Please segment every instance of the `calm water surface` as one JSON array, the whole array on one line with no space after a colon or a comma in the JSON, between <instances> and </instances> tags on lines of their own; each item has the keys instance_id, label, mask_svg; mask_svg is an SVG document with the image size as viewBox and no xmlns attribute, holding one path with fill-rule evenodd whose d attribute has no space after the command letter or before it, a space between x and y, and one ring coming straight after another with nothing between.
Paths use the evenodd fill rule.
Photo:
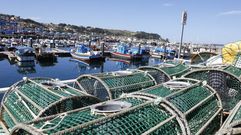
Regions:
<instances>
[{"instance_id":1,"label":"calm water surface","mask_svg":"<svg viewBox=\"0 0 241 135\"><path fill-rule=\"evenodd\" d=\"M154 65L159 63L162 62L158 59L151 58L147 60L140 62L134 62L115 60L108 58L107 57L105 62L96 62L88 64L75 60L70 57L58 57L56 62L48 63L40 63L36 61L35 62L21 63L12 63L6 58L0 58L0 88L3 87L8 87L20 80L24 77L46 77L57 78L61 80L73 79L83 74L95 73L112 71L123 70L130 68L136 68L140 66L150 65Z\"/></svg>"}]
</instances>

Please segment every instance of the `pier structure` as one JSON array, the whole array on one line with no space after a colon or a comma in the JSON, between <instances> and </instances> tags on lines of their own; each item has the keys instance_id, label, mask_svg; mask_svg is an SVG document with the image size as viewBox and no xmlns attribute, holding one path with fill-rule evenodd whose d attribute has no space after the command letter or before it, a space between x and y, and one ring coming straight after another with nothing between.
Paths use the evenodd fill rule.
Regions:
<instances>
[{"instance_id":1,"label":"pier structure","mask_svg":"<svg viewBox=\"0 0 241 135\"><path fill-rule=\"evenodd\" d=\"M54 48L50 51L49 51L42 53L35 53L36 58L39 60L39 59L41 60L42 59L47 60L51 59L49 60L55 60L56 58L56 56L71 56L70 52L68 51L56 48ZM7 51L2 51L4 52L0 52L0 56L2 57L6 57L11 61L15 61L17 60L17 56L13 53L15 52Z\"/></svg>"},{"instance_id":2,"label":"pier structure","mask_svg":"<svg viewBox=\"0 0 241 135\"><path fill-rule=\"evenodd\" d=\"M69 51L64 50L62 49L56 48L52 48L51 54L52 53L56 54L54 55L63 56L71 56Z\"/></svg>"},{"instance_id":3,"label":"pier structure","mask_svg":"<svg viewBox=\"0 0 241 135\"><path fill-rule=\"evenodd\" d=\"M12 86L10 88L4 95L1 105L0 112L1 117L0 118L0 125L3 130L6 134L9 134L14 126L20 123L28 122L39 118L48 116L72 110L100 102L99 99L79 90L77 90L56 80L48 78L24 78L24 79L16 83Z\"/></svg>"},{"instance_id":4,"label":"pier structure","mask_svg":"<svg viewBox=\"0 0 241 135\"><path fill-rule=\"evenodd\" d=\"M26 123L19 124L14 127L10 134L18 135L19 134L59 134L107 134L181 134L185 135L198 134L213 134L221 126L222 118L222 103L216 91L203 82L195 80L183 80L178 81L189 85L183 85L183 87L177 87L173 81L169 82L140 91L123 95L119 98L78 109L42 118ZM150 92L155 90L155 93Z\"/></svg>"}]
</instances>

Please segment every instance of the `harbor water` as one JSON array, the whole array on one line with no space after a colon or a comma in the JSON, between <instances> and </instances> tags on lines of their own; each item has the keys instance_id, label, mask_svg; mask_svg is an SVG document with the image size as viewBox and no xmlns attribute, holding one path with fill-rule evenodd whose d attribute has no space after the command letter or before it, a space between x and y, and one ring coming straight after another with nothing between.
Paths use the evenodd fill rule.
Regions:
<instances>
[{"instance_id":1,"label":"harbor water","mask_svg":"<svg viewBox=\"0 0 241 135\"><path fill-rule=\"evenodd\" d=\"M134 69L140 67L138 66L154 65L162 62L161 61L160 59L150 58L146 60L142 61L134 62L115 59L110 58L106 58L104 62L99 62L85 63L74 59L70 57L58 57L56 61L52 62L41 62L41 63L37 61L31 62L11 62L6 58L0 58L0 87L8 87L20 80L24 77L44 77L57 78L61 80L65 80L77 78L79 76L83 74L96 73L114 71L129 69Z\"/></svg>"}]
</instances>

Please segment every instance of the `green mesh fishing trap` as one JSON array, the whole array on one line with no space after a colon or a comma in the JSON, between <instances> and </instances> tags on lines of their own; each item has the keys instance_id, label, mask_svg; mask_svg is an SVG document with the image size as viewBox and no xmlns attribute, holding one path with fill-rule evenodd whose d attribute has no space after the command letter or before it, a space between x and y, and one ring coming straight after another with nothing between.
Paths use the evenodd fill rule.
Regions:
<instances>
[{"instance_id":1,"label":"green mesh fishing trap","mask_svg":"<svg viewBox=\"0 0 241 135\"><path fill-rule=\"evenodd\" d=\"M0 113L1 115L2 126L4 126L5 131L10 130L17 124L31 121L40 117L43 117L68 111L86 106L93 104L98 103L100 100L92 96L63 84L58 81L52 79L46 78L24 78L23 80L18 82L12 86L10 88L5 94L2 100Z\"/></svg>"},{"instance_id":2,"label":"green mesh fishing trap","mask_svg":"<svg viewBox=\"0 0 241 135\"><path fill-rule=\"evenodd\" d=\"M206 68L194 70L184 75L184 77L197 79L198 80L206 80L209 86L210 86L216 90L220 96L222 100L225 111L229 111L238 103L241 98L241 81L240 77L241 73L241 69L231 65L229 66L224 67Z\"/></svg>"},{"instance_id":3,"label":"green mesh fishing trap","mask_svg":"<svg viewBox=\"0 0 241 135\"><path fill-rule=\"evenodd\" d=\"M241 100L233 109L230 113L229 115L225 121L222 126L219 130L217 134L220 135L236 135L241 134Z\"/></svg>"},{"instance_id":4,"label":"green mesh fishing trap","mask_svg":"<svg viewBox=\"0 0 241 135\"><path fill-rule=\"evenodd\" d=\"M156 80L157 84L158 84L169 81L171 79L174 77L179 77L191 70L190 69L189 67L183 64L179 63L174 63L166 62L168 63L163 63L159 65L151 66L143 66L138 68L141 70L146 71Z\"/></svg>"},{"instance_id":5,"label":"green mesh fishing trap","mask_svg":"<svg viewBox=\"0 0 241 135\"><path fill-rule=\"evenodd\" d=\"M218 55L212 52L201 52L196 54L191 58L191 64L200 64L205 62L210 58L213 56Z\"/></svg>"},{"instance_id":6,"label":"green mesh fishing trap","mask_svg":"<svg viewBox=\"0 0 241 135\"><path fill-rule=\"evenodd\" d=\"M138 92L122 95L122 97L117 99L108 101L90 106L43 118L24 124L20 124L14 127L11 134L19 134L23 133L36 134L52 134L56 135L65 134L98 134L102 135L109 134L157 134L168 135L172 134L175 135L208 134L212 134L220 127L222 118L222 106L221 101L216 91L204 83L193 79L177 79L177 80L145 89ZM184 86L181 88L176 86L183 84L190 84ZM170 91L169 93L163 95L163 91ZM149 92L155 89L155 94Z\"/></svg>"},{"instance_id":7,"label":"green mesh fishing trap","mask_svg":"<svg viewBox=\"0 0 241 135\"><path fill-rule=\"evenodd\" d=\"M84 90L88 93L99 98L103 100L113 99L118 98L121 94L126 93L128 93L136 91L156 85L156 83L152 76L146 72L137 70L131 70L129 71L119 71L107 73L98 74L86 75L81 75L81 76L77 78L77 80L74 85L75 88L80 88Z\"/></svg>"}]
</instances>

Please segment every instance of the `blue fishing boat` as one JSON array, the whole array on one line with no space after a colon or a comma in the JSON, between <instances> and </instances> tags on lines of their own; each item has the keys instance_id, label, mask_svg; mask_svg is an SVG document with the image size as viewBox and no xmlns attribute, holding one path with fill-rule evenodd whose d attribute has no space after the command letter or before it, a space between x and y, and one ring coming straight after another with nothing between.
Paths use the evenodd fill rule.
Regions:
<instances>
[{"instance_id":1,"label":"blue fishing boat","mask_svg":"<svg viewBox=\"0 0 241 135\"><path fill-rule=\"evenodd\" d=\"M17 62L16 64L18 68L18 70L17 68L18 73L26 75L27 74L29 74L36 73L35 66L35 62L33 61L26 61L22 62Z\"/></svg>"},{"instance_id":2,"label":"blue fishing boat","mask_svg":"<svg viewBox=\"0 0 241 135\"><path fill-rule=\"evenodd\" d=\"M124 44L119 44L116 51L111 53L111 56L117 58L125 59L130 60L138 59L142 59L144 51L142 51L140 47L134 47L130 48L128 45Z\"/></svg>"},{"instance_id":3,"label":"blue fishing boat","mask_svg":"<svg viewBox=\"0 0 241 135\"><path fill-rule=\"evenodd\" d=\"M176 51L171 49L167 48L166 49L161 47L157 47L152 51L151 55L152 57L164 59L164 58L169 59L174 59L175 57Z\"/></svg>"},{"instance_id":4,"label":"blue fishing boat","mask_svg":"<svg viewBox=\"0 0 241 135\"><path fill-rule=\"evenodd\" d=\"M71 50L71 55L73 58L85 61L89 61L102 59L102 57L99 51L93 51L88 47L84 45L80 45L76 46L76 48Z\"/></svg>"},{"instance_id":5,"label":"blue fishing boat","mask_svg":"<svg viewBox=\"0 0 241 135\"><path fill-rule=\"evenodd\" d=\"M20 46L16 48L17 50L15 52L16 57L18 61L22 62L23 61L33 61L35 60L35 56L34 49L32 47Z\"/></svg>"},{"instance_id":6,"label":"blue fishing boat","mask_svg":"<svg viewBox=\"0 0 241 135\"><path fill-rule=\"evenodd\" d=\"M132 47L131 46L130 51L133 55L134 54L140 53L138 54L142 55L142 57L149 57L150 55L150 48L148 47L134 46L136 47Z\"/></svg>"}]
</instances>

